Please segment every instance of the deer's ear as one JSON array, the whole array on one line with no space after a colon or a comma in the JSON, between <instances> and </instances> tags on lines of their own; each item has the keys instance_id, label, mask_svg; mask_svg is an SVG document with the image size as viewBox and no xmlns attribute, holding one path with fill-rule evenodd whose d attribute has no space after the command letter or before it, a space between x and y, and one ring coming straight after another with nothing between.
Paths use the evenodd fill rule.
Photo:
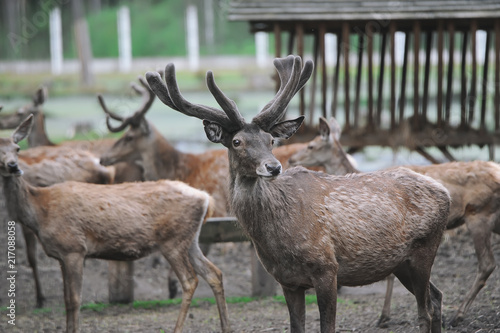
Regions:
<instances>
[{"instance_id":1,"label":"deer's ear","mask_svg":"<svg viewBox=\"0 0 500 333\"><path fill-rule=\"evenodd\" d=\"M33 116L31 113L16 129L11 136L14 143L16 143L16 144L25 138L30 133L33 122Z\"/></svg>"},{"instance_id":2,"label":"deer's ear","mask_svg":"<svg viewBox=\"0 0 500 333\"><path fill-rule=\"evenodd\" d=\"M227 137L226 133L227 134L223 127L219 124L218 123L207 120L203 120L204 129L207 137L211 142L217 143L221 143L225 145L225 140L223 140Z\"/></svg>"},{"instance_id":3,"label":"deer's ear","mask_svg":"<svg viewBox=\"0 0 500 333\"><path fill-rule=\"evenodd\" d=\"M35 106L42 105L45 101L46 97L46 93L45 88L39 88L35 94L33 98L33 102Z\"/></svg>"},{"instance_id":4,"label":"deer's ear","mask_svg":"<svg viewBox=\"0 0 500 333\"><path fill-rule=\"evenodd\" d=\"M323 141L329 141L330 135L330 127L328 122L325 118L321 117L319 119L319 132L321 137Z\"/></svg>"},{"instance_id":5,"label":"deer's ear","mask_svg":"<svg viewBox=\"0 0 500 333\"><path fill-rule=\"evenodd\" d=\"M273 137L283 139L287 139L291 137L298 130L302 123L304 119L304 115L299 117L293 120L289 120L281 122L276 124L271 128L269 132Z\"/></svg>"}]
</instances>

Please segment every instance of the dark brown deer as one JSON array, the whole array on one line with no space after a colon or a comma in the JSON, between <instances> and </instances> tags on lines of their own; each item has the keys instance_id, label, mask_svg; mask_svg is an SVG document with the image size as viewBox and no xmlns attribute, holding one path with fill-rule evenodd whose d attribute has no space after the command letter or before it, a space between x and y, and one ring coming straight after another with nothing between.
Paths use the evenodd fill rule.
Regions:
<instances>
[{"instance_id":1,"label":"dark brown deer","mask_svg":"<svg viewBox=\"0 0 500 333\"><path fill-rule=\"evenodd\" d=\"M417 299L420 332L440 332L442 293L429 281L432 264L447 220L450 201L449 195L443 186L431 179L404 168L390 171L344 177L336 177L298 167L282 171L281 163L272 155L273 140L286 139L293 135L303 121L303 116L293 120L283 120L288 103L305 84L312 72L312 62L306 62L304 68L300 57L290 56L274 60L282 84L276 95L251 122L247 123L239 112L235 103L224 95L217 86L212 72L207 72L207 86L222 109L190 103L182 97L178 88L173 63L166 66L164 83L158 73L149 72L145 75L151 88L167 106L184 114L202 119L206 135L211 142L223 144L228 150L230 170L230 198L231 208L241 225L253 242L262 263L282 286L290 315L291 332L305 332L305 289L315 288L320 312L321 332L335 332L337 283L348 286L370 284L394 273Z\"/></svg>"},{"instance_id":2,"label":"dark brown deer","mask_svg":"<svg viewBox=\"0 0 500 333\"><path fill-rule=\"evenodd\" d=\"M461 322L479 292L485 285L496 265L491 244L491 236L493 232L500 234L500 167L497 163L482 161L475 161L471 162L455 162L422 166L405 166L417 172L430 177L447 187L452 199L449 218L447 224L447 229L453 229L465 224L471 235L478 261L478 268L474 282L449 324L455 326ZM335 119L330 120L330 124L323 118L320 118L320 135L310 142L307 148L295 154L290 160L290 164L294 165L315 166L323 166L327 172L338 174L359 173L346 157L346 153L339 142L341 131ZM390 302L392 291L392 281L388 279L388 289L379 325L390 319Z\"/></svg>"},{"instance_id":3,"label":"dark brown deer","mask_svg":"<svg viewBox=\"0 0 500 333\"><path fill-rule=\"evenodd\" d=\"M43 188L31 186L26 182L18 165L18 142L27 136L33 119L31 115L14 132L10 138L0 138L0 171L9 214L15 221L23 224L35 232L48 256L57 259L60 263L63 276L67 326L67 332L78 332L81 297L83 263L85 258L94 258L110 260L134 260L145 256L159 249L176 272L183 289L182 303L174 332L181 332L198 280L197 273L206 280L214 292L220 316L222 331L230 331L221 271L204 256L198 246L198 238L203 222L212 215L213 199L205 192L194 189L183 183L174 181L143 182L112 185L99 185L76 182L67 182Z\"/></svg>"},{"instance_id":4,"label":"dark brown deer","mask_svg":"<svg viewBox=\"0 0 500 333\"><path fill-rule=\"evenodd\" d=\"M226 151L222 149L212 150L197 154L185 153L178 150L172 145L168 141L145 116L150 107L155 96L144 79L140 77L139 82L142 86L132 85L133 89L143 96L145 103L132 115L125 118L110 110L107 106L102 95L98 96L99 103L106 115L108 129L114 133L128 129L118 141L106 152L101 155L101 164L107 166L126 161L141 165L144 173L142 179L147 180L169 179L182 181L196 188L204 190L211 194L217 201L217 206L214 213L214 217L223 217L228 215L228 186L229 164ZM288 159L296 152L303 148L306 144L294 144L277 147L272 151L283 164L287 164ZM118 121L119 125L115 127L111 123L111 119Z\"/></svg>"}]
</instances>

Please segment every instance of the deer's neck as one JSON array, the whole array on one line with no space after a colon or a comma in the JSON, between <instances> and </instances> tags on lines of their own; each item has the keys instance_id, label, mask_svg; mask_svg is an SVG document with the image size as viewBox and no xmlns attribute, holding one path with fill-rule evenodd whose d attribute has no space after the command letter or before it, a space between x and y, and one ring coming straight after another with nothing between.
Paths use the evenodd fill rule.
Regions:
<instances>
[{"instance_id":1,"label":"deer's neck","mask_svg":"<svg viewBox=\"0 0 500 333\"><path fill-rule=\"evenodd\" d=\"M39 226L37 216L37 210L35 204L36 199L39 194L38 189L28 184L22 177L11 176L9 177L3 177L3 189L6 200L7 210L11 219L28 227L38 234Z\"/></svg>"},{"instance_id":2,"label":"deer's neck","mask_svg":"<svg viewBox=\"0 0 500 333\"><path fill-rule=\"evenodd\" d=\"M45 146L54 146L55 144L50 141L45 130L45 123L43 114L35 114L34 123L31 131L27 139L30 147Z\"/></svg>"},{"instance_id":3,"label":"deer's neck","mask_svg":"<svg viewBox=\"0 0 500 333\"><path fill-rule=\"evenodd\" d=\"M338 152L339 156L332 155L329 160L324 165L326 173L333 175L344 175L352 173L361 173L356 167L354 167L348 157L347 153L343 149Z\"/></svg>"}]
</instances>

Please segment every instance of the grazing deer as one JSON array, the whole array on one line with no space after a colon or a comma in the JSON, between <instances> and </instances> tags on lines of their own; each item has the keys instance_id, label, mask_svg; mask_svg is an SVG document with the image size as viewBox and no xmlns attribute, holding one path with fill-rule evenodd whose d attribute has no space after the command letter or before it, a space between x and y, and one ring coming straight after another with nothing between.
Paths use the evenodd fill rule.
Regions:
<instances>
[{"instance_id":1,"label":"grazing deer","mask_svg":"<svg viewBox=\"0 0 500 333\"><path fill-rule=\"evenodd\" d=\"M18 142L27 136L33 120L31 115L17 128L9 139L0 138L0 170L9 213L14 220L27 226L35 232L47 254L60 262L63 276L67 326L67 332L78 332L79 312L81 297L83 265L85 257L112 260L133 260L146 256L158 248L175 270L184 291L180 311L174 331L181 332L198 281L196 275L201 275L211 287L216 299L223 332L230 331L221 271L204 256L198 246L198 238L203 222L212 215L213 199L205 192L194 189L181 182L169 181L99 185L75 182L67 182L43 188L28 185L18 164Z\"/></svg>"},{"instance_id":2,"label":"grazing deer","mask_svg":"<svg viewBox=\"0 0 500 333\"><path fill-rule=\"evenodd\" d=\"M211 142L223 144L228 150L230 177L230 206L241 225L253 242L261 262L282 286L290 315L291 332L305 332L305 289L315 288L319 307L321 332L335 332L337 283L348 286L370 284L394 273L417 299L420 332L441 332L441 292L429 281L432 264L446 223L450 202L449 195L443 186L431 179L404 168L384 172L338 177L297 167L282 172L281 164L272 153L273 140L290 138L303 122L303 116L293 120L282 120L291 99L306 83L312 72L313 63L309 61L302 67L301 57L290 56L274 61L282 84L276 95L249 124L245 121L234 102L225 96L215 83L213 73L207 72L207 85L223 111L216 108L191 103L183 98L177 85L174 64L167 64L164 83L158 73L149 72L145 75L151 88L164 104L186 115L202 119L206 135Z\"/></svg>"},{"instance_id":3,"label":"grazing deer","mask_svg":"<svg viewBox=\"0 0 500 333\"><path fill-rule=\"evenodd\" d=\"M475 161L471 162L455 162L422 166L405 166L416 172L431 177L446 187L450 193L452 201L446 229L453 229L465 224L471 235L474 245L478 262L478 268L474 282L449 324L455 326L461 322L478 293L483 287L496 266L491 243L492 231L500 235L500 180L500 167L497 163L482 161ZM330 125L324 118L320 118L320 135L308 144L307 148L291 157L290 164L294 165L317 166L323 166L328 173L340 174L359 173L357 169L351 165L339 141L341 131L335 119L330 120ZM388 289L379 325L390 319L390 300L392 292L392 281L388 279Z\"/></svg>"}]
</instances>

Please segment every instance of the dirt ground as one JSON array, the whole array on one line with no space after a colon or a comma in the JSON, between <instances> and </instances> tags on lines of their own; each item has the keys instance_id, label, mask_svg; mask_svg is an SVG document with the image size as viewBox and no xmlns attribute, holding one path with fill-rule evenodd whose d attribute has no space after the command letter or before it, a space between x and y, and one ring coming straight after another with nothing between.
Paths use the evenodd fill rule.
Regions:
<instances>
[{"instance_id":1,"label":"dirt ground","mask_svg":"<svg viewBox=\"0 0 500 333\"><path fill-rule=\"evenodd\" d=\"M6 276L6 246L2 245L0 263L2 270L0 274L0 332L64 332L65 320L61 272L56 261L47 257L40 248L38 255L43 288L47 301L43 309L34 311L35 300L34 287L30 270L26 263L24 246L20 229L18 229L17 254L16 305L16 326L9 325L5 307L8 303ZM355 288L340 288L337 312L337 332L418 332L416 301L397 281L392 305L392 319L384 329L375 328L382 307L385 290L385 281L370 286ZM445 320L451 317L473 282L476 270L477 261L469 234L464 228L443 240L432 273L432 281L444 293L443 312ZM130 305L115 305L100 311L81 310L81 332L169 332L173 330L180 305L138 310ZM270 297L254 301L228 305L231 324L235 332L288 332L289 319L286 305ZM232 244L217 244L212 247L208 256L224 273L226 296L249 296L251 290L250 273L250 245L246 243ZM460 326L446 329L445 332L500 332L500 269L496 268L486 285L481 291ZM135 262L135 300L153 300L166 299L168 294L166 282L167 271L165 261L153 268L153 256ZM107 262L98 260L86 260L82 303L97 302L107 302ZM206 301L200 301L195 307L191 307L183 332L221 332L216 306ZM319 315L317 305L307 305L307 332L319 332ZM202 280L194 297L212 297L211 290ZM500 262L500 236L493 235L492 242L496 258ZM0 244L6 244L6 226L1 226Z\"/></svg>"}]
</instances>

